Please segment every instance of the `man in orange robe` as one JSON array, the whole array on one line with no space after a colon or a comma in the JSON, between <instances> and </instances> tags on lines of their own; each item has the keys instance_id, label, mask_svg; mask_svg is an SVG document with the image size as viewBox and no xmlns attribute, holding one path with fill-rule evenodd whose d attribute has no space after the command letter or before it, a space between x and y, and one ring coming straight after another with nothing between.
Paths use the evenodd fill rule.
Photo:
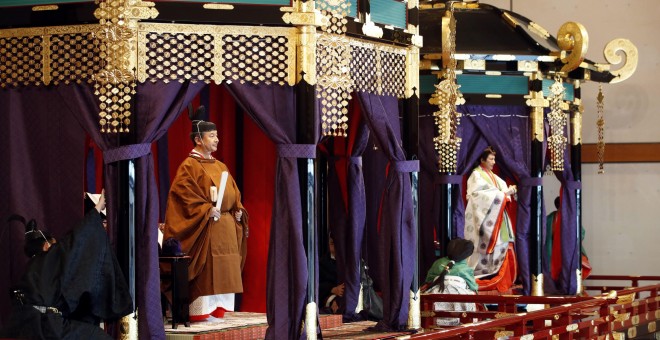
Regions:
<instances>
[{"instance_id":1,"label":"man in orange robe","mask_svg":"<svg viewBox=\"0 0 660 340\"><path fill-rule=\"evenodd\" d=\"M218 138L215 124L200 120L194 120L192 128L191 139L196 146L178 168L169 193L165 221L164 240L172 237L181 241L182 250L192 257L189 267L190 292L191 296L190 321L203 321L212 316L221 318L226 310L234 310L234 294L243 292L242 278L241 274L247 250L248 223L247 214L240 200L240 193L231 175L227 177L225 193L212 193L213 188L219 190L222 173L228 170L227 166L213 157L211 153L217 150ZM222 197L220 208L216 207L213 196Z\"/></svg>"}]
</instances>

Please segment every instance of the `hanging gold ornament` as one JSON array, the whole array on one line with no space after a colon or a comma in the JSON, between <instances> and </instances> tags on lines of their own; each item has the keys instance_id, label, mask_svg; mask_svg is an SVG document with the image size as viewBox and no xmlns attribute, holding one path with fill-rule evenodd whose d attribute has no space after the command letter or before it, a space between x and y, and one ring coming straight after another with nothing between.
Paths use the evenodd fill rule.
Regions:
<instances>
[{"instance_id":1,"label":"hanging gold ornament","mask_svg":"<svg viewBox=\"0 0 660 340\"><path fill-rule=\"evenodd\" d=\"M555 81L550 87L550 111L548 114L548 122L550 126L550 136L547 138L551 156L550 163L552 171L564 171L564 152L566 148L568 140L565 134L565 128L567 124L567 115L562 111L561 104L562 104L565 90L563 85L561 76L558 74L555 75Z\"/></svg>"},{"instance_id":2,"label":"hanging gold ornament","mask_svg":"<svg viewBox=\"0 0 660 340\"><path fill-rule=\"evenodd\" d=\"M602 90L602 85L599 85L599 92L597 98L597 112L598 116L597 123L598 137L597 150L597 154L599 166L598 174L605 174L604 165L605 144L604 135L604 128L605 124L604 115L604 96Z\"/></svg>"},{"instance_id":3,"label":"hanging gold ornament","mask_svg":"<svg viewBox=\"0 0 660 340\"><path fill-rule=\"evenodd\" d=\"M452 4L443 19L443 29L449 33L445 40L447 49L448 61L443 80L439 84L435 85L436 89L428 103L439 106L439 110L433 113L438 135L434 139L434 146L438 153L438 164L439 172L452 173L456 172L457 166L457 157L460 146L461 140L457 135L457 128L460 123L461 114L456 111L456 106L464 104L465 100L459 90L460 86L457 84L456 73L456 69L457 63L455 57L456 21L454 15L454 9Z\"/></svg>"},{"instance_id":4,"label":"hanging gold ornament","mask_svg":"<svg viewBox=\"0 0 660 340\"><path fill-rule=\"evenodd\" d=\"M146 19L155 18L158 14L153 2L146 2L139 0L95 0L98 7L93 14L99 19L99 27L94 33L99 42L100 57L102 69L94 75L95 87L95 94L99 100L99 123L101 127L101 132L128 132L132 117L132 102L136 89L135 67L137 58L137 51L134 47L137 39L137 23L139 19Z\"/></svg>"}]
</instances>

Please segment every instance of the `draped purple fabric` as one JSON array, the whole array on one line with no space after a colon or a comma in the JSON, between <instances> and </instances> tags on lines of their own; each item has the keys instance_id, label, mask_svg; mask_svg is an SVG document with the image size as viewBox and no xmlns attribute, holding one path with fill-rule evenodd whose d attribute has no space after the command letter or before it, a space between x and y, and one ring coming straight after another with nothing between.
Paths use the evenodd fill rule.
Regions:
<instances>
[{"instance_id":1,"label":"draped purple fabric","mask_svg":"<svg viewBox=\"0 0 660 340\"><path fill-rule=\"evenodd\" d=\"M528 295L531 288L529 265L531 187L542 184L539 179L531 178L531 136L528 107L524 106L510 106L464 105L457 108L463 115L458 130L458 134L462 139L458 157L457 175L465 176L476 166L480 153L489 145L493 146L497 154L496 160L500 170L502 178L511 180L518 184L516 233L515 244L518 266L518 277L522 281L524 294ZM454 203L454 221L457 236L463 237L464 217L465 207L463 197L459 197ZM451 183L458 184L460 196L462 194L462 179L455 177L447 179Z\"/></svg>"},{"instance_id":2,"label":"draped purple fabric","mask_svg":"<svg viewBox=\"0 0 660 340\"><path fill-rule=\"evenodd\" d=\"M305 337L305 331L300 332L305 310L308 273L303 230L301 192L298 171L298 158L315 158L316 144L296 144L296 97L294 88L288 86L241 84L234 82L227 86L237 102L271 140L278 145L278 158L276 166L275 191L268 255L267 290L267 312L268 326L266 339L297 339ZM318 138L319 134L316 130L313 135Z\"/></svg>"},{"instance_id":3,"label":"draped purple fabric","mask_svg":"<svg viewBox=\"0 0 660 340\"><path fill-rule=\"evenodd\" d=\"M365 188L361 157L367 147L369 138L369 130L362 120L350 122L347 140L352 141L347 143L345 150L331 149L334 156L329 158L334 163L329 167L328 184L328 191L329 197L328 202L331 219L330 231L332 231L335 244L338 275L338 281L345 283L344 299L345 305L344 320L349 321L359 319L355 312L358 302L360 287L360 262L366 219L366 203ZM340 166L346 166L347 203L343 200L336 168Z\"/></svg>"},{"instance_id":4,"label":"draped purple fabric","mask_svg":"<svg viewBox=\"0 0 660 340\"><path fill-rule=\"evenodd\" d=\"M436 259L435 247L434 240L441 236L433 233L438 226L440 217L440 203L439 185L438 156L434 146L433 140L436 129L434 119L432 115L433 110L428 103L428 96L420 98L420 114L422 114L419 119L419 156L420 164L419 187L419 209L420 259L419 264L420 282L423 283L427 273L433 263ZM447 226L441 224L440 228L446 228Z\"/></svg>"},{"instance_id":5,"label":"draped purple fabric","mask_svg":"<svg viewBox=\"0 0 660 340\"><path fill-rule=\"evenodd\" d=\"M383 296L384 319L378 323L377 327L383 329L406 329L409 309L408 299L413 276L415 260L415 245L416 235L410 176L408 172L420 170L418 161L406 161L406 156L402 147L398 103L397 98L390 96L383 96L360 92L358 95L365 120L380 147L388 156L389 162L385 186L383 191L379 215L379 236L378 240L380 260L387 271L380 273L389 277L381 277Z\"/></svg>"},{"instance_id":6,"label":"draped purple fabric","mask_svg":"<svg viewBox=\"0 0 660 340\"><path fill-rule=\"evenodd\" d=\"M19 214L28 219L34 218L38 223L39 227L49 231L57 238L64 236L83 217L84 211L83 207L84 131L72 115L62 114L66 109L53 87L26 87L0 90L0 166L0 278L0 328L6 323L10 310L9 287L17 284L24 271L28 259L23 252L25 227L19 222L6 223L10 214Z\"/></svg>"},{"instance_id":7,"label":"draped purple fabric","mask_svg":"<svg viewBox=\"0 0 660 340\"><path fill-rule=\"evenodd\" d=\"M562 266L559 281L555 282L556 294L577 295L577 284L578 280L576 272L581 261L581 246L578 236L581 231L581 226L578 226L577 215L577 207L576 190L581 188L581 182L575 180L570 161L570 144L564 152L564 170L555 172L556 177L561 183L562 197L561 208L561 240ZM544 275L547 281L552 281L549 272Z\"/></svg>"},{"instance_id":8,"label":"draped purple fabric","mask_svg":"<svg viewBox=\"0 0 660 340\"><path fill-rule=\"evenodd\" d=\"M60 88L61 99L69 105L69 109L95 142L104 151L105 173L105 187L108 200L108 223L111 237L116 235L116 227L118 222L117 179L119 175L117 161L135 159L135 176L136 198L135 216L136 228L136 303L138 310L138 325L139 337L143 339L164 339L165 337L160 305L160 281L157 250L159 211L158 189L154 174L154 162L151 153L151 143L163 136L169 127L205 84L173 83L150 83L138 84L135 102L137 109L131 123L131 135L135 144L117 146L116 141L117 135L100 133L97 120L98 107L92 88L84 85L74 85Z\"/></svg>"}]
</instances>

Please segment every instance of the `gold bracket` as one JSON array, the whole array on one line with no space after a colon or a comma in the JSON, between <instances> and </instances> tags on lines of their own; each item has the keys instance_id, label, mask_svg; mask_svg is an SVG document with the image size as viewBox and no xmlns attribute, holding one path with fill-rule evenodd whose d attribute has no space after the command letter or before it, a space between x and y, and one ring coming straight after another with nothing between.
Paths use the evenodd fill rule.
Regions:
<instances>
[{"instance_id":1,"label":"gold bracket","mask_svg":"<svg viewBox=\"0 0 660 340\"><path fill-rule=\"evenodd\" d=\"M617 64L621 63L622 59L618 52L625 54L626 60L624 65L616 71L609 71L616 76L610 83L619 83L629 78L635 72L638 62L638 51L635 45L627 39L615 39L607 44L604 51L604 55L607 61L611 64Z\"/></svg>"},{"instance_id":2,"label":"gold bracket","mask_svg":"<svg viewBox=\"0 0 660 340\"><path fill-rule=\"evenodd\" d=\"M562 67L561 72L569 72L579 67L584 59L587 52L589 39L588 34L584 26L576 22L567 22L561 26L557 35L557 43L562 52L567 51L571 53L565 55L561 54L561 60L565 65Z\"/></svg>"}]
</instances>

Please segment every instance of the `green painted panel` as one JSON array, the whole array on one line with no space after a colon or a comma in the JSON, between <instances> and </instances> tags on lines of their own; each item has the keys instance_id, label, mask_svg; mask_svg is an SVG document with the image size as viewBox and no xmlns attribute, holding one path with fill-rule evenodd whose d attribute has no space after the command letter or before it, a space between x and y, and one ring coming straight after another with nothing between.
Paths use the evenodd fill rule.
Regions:
<instances>
[{"instance_id":1,"label":"green painted panel","mask_svg":"<svg viewBox=\"0 0 660 340\"><path fill-rule=\"evenodd\" d=\"M569 101L573 101L574 99L574 86L571 84L567 83L563 83L565 90L564 96L564 100ZM542 82L543 89L543 93L546 98L550 95L550 89L549 91L550 86L554 83L554 80L546 79L545 78Z\"/></svg>"},{"instance_id":2,"label":"green painted panel","mask_svg":"<svg viewBox=\"0 0 660 340\"><path fill-rule=\"evenodd\" d=\"M457 79L461 93L468 94L498 94L521 95L526 95L529 93L528 86L528 78L523 76L496 76L474 75L457 75ZM420 75L420 92L423 94L429 94L435 91L434 85L439 83L435 75Z\"/></svg>"},{"instance_id":3,"label":"green painted panel","mask_svg":"<svg viewBox=\"0 0 660 340\"><path fill-rule=\"evenodd\" d=\"M437 84L438 80L436 75L420 75L419 79L420 85L420 93L423 94L430 94L434 92L435 92L435 86L433 85Z\"/></svg>"},{"instance_id":4,"label":"green painted panel","mask_svg":"<svg viewBox=\"0 0 660 340\"><path fill-rule=\"evenodd\" d=\"M407 24L407 7L406 3L396 0L371 0L370 2L371 18L374 22L387 25L390 25L401 28L406 28Z\"/></svg>"},{"instance_id":5,"label":"green painted panel","mask_svg":"<svg viewBox=\"0 0 660 340\"><path fill-rule=\"evenodd\" d=\"M528 78L524 76L497 76L475 75L457 75L458 84L462 86L458 89L463 93L488 94L514 94L525 95L529 93L528 82Z\"/></svg>"}]
</instances>

